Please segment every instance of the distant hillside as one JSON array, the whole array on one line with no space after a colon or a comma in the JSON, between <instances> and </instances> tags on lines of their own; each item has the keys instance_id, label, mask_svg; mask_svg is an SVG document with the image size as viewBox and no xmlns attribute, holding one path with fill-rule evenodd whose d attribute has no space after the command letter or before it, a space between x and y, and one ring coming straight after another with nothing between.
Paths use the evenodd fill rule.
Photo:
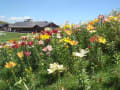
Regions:
<instances>
[{"instance_id":1,"label":"distant hillside","mask_svg":"<svg viewBox=\"0 0 120 90\"><path fill-rule=\"evenodd\" d=\"M0 24L7 24L7 22L1 21L0 20Z\"/></svg>"}]
</instances>

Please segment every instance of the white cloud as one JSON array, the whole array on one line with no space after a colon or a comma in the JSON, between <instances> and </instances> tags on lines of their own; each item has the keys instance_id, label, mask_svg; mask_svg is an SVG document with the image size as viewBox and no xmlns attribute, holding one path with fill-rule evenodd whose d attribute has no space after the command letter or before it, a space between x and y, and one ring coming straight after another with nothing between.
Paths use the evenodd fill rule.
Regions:
<instances>
[{"instance_id":1,"label":"white cloud","mask_svg":"<svg viewBox=\"0 0 120 90\"><path fill-rule=\"evenodd\" d=\"M7 18L4 16L0 16L0 20L1 19Z\"/></svg>"},{"instance_id":2,"label":"white cloud","mask_svg":"<svg viewBox=\"0 0 120 90\"><path fill-rule=\"evenodd\" d=\"M27 16L23 16L25 17L9 17L8 20L11 21L22 21L26 19L31 19L31 17Z\"/></svg>"}]
</instances>

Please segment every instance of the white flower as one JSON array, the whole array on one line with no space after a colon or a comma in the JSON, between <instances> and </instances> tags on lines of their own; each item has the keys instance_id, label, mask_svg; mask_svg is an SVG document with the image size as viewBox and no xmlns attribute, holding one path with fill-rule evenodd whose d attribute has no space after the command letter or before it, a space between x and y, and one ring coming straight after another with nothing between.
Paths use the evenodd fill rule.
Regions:
<instances>
[{"instance_id":1,"label":"white flower","mask_svg":"<svg viewBox=\"0 0 120 90\"><path fill-rule=\"evenodd\" d=\"M86 54L90 51L82 49L81 48L80 52L73 52L73 56L83 57L87 55Z\"/></svg>"},{"instance_id":2,"label":"white flower","mask_svg":"<svg viewBox=\"0 0 120 90\"><path fill-rule=\"evenodd\" d=\"M56 37L58 38L62 38L59 32Z\"/></svg>"},{"instance_id":3,"label":"white flower","mask_svg":"<svg viewBox=\"0 0 120 90\"><path fill-rule=\"evenodd\" d=\"M49 75L50 74L54 72L56 71L53 69L47 69Z\"/></svg>"},{"instance_id":4,"label":"white flower","mask_svg":"<svg viewBox=\"0 0 120 90\"><path fill-rule=\"evenodd\" d=\"M59 72L62 72L64 69L63 65L58 65L58 68Z\"/></svg>"},{"instance_id":5,"label":"white flower","mask_svg":"<svg viewBox=\"0 0 120 90\"><path fill-rule=\"evenodd\" d=\"M48 74L54 73L56 71L60 72L64 71L64 69L63 65L60 65L56 63L52 63L54 64L50 64L50 68L48 70L47 68Z\"/></svg>"},{"instance_id":6,"label":"white flower","mask_svg":"<svg viewBox=\"0 0 120 90\"><path fill-rule=\"evenodd\" d=\"M97 32L95 31L97 30L91 30L88 32L93 33Z\"/></svg>"},{"instance_id":7,"label":"white flower","mask_svg":"<svg viewBox=\"0 0 120 90\"><path fill-rule=\"evenodd\" d=\"M14 46L16 44L10 43L6 44L8 47Z\"/></svg>"}]
</instances>

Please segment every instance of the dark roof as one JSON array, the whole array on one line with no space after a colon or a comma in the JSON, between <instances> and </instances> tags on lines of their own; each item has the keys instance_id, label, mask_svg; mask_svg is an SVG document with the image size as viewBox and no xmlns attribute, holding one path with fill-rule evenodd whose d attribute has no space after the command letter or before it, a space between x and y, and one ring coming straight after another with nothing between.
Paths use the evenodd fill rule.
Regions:
<instances>
[{"instance_id":1,"label":"dark roof","mask_svg":"<svg viewBox=\"0 0 120 90\"><path fill-rule=\"evenodd\" d=\"M0 27L3 27L8 24L0 24Z\"/></svg>"},{"instance_id":2,"label":"dark roof","mask_svg":"<svg viewBox=\"0 0 120 90\"><path fill-rule=\"evenodd\" d=\"M44 27L52 23L52 24L55 24L51 22L51 23L50 23L46 21L37 22L29 21L26 21L22 22L17 22L14 24L9 26L11 27L15 28L13 27L18 28L23 28L21 27L26 28L31 28L37 25L37 26L42 27ZM56 24L56 26L57 26L57 25Z\"/></svg>"}]
</instances>

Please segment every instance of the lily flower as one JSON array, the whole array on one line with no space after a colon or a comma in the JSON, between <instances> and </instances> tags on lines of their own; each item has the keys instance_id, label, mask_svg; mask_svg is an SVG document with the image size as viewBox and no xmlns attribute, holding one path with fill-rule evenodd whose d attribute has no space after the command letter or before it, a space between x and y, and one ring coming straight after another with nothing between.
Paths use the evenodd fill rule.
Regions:
<instances>
[{"instance_id":1,"label":"lily flower","mask_svg":"<svg viewBox=\"0 0 120 90\"><path fill-rule=\"evenodd\" d=\"M86 56L86 54L90 51L82 49L81 48L80 52L73 52L73 56L81 57L81 58L85 56Z\"/></svg>"}]
</instances>

